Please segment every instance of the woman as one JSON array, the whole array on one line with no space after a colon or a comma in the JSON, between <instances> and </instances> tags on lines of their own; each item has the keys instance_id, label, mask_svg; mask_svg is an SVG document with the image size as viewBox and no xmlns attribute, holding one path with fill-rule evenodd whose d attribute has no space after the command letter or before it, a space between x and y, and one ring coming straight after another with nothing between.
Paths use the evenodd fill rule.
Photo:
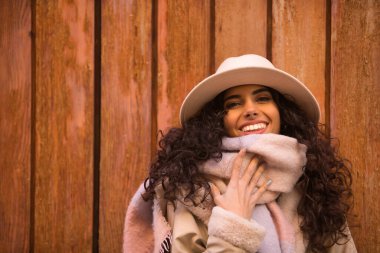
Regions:
<instances>
[{"instance_id":1,"label":"woman","mask_svg":"<svg viewBox=\"0 0 380 253\"><path fill-rule=\"evenodd\" d=\"M297 79L273 66L267 59L257 55L244 55L226 59L214 74L201 82L185 97L180 114L182 128L172 128L160 141L160 148L145 184L145 190L142 186L133 199L127 213L124 235L124 252L194 252L357 252L349 232L346 219L351 195L351 175L344 160L338 157L328 140L318 128L319 106L311 92ZM141 194L149 202L141 201Z\"/></svg>"}]
</instances>

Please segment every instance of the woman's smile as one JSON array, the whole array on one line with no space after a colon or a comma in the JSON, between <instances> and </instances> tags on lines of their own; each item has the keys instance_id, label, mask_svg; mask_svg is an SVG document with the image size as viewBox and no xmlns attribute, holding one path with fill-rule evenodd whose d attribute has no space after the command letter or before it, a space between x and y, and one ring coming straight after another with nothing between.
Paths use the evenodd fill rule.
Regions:
<instances>
[{"instance_id":1,"label":"woman's smile","mask_svg":"<svg viewBox=\"0 0 380 253\"><path fill-rule=\"evenodd\" d=\"M240 128L240 132L241 131L244 133L250 134L253 133L259 133L265 130L268 124L267 122L263 122L255 123L251 122L253 123L248 123Z\"/></svg>"},{"instance_id":2,"label":"woman's smile","mask_svg":"<svg viewBox=\"0 0 380 253\"><path fill-rule=\"evenodd\" d=\"M235 137L253 134L274 133L278 134L280 131L280 115L276 104L269 89L264 86L252 84L234 87L226 91L224 95L224 109L226 113L224 117L224 126L228 136Z\"/></svg>"}]
</instances>

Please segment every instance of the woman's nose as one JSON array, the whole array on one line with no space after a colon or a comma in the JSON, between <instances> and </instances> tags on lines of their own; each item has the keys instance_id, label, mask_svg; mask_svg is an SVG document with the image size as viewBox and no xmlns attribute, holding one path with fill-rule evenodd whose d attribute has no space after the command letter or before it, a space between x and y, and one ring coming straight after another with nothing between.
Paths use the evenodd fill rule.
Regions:
<instances>
[{"instance_id":1,"label":"woman's nose","mask_svg":"<svg viewBox=\"0 0 380 253\"><path fill-rule=\"evenodd\" d=\"M244 113L244 117L247 119L252 120L250 119L255 119L258 115L256 111L247 111Z\"/></svg>"},{"instance_id":2,"label":"woman's nose","mask_svg":"<svg viewBox=\"0 0 380 253\"><path fill-rule=\"evenodd\" d=\"M249 101L245 104L245 108L244 117L248 119L252 119L256 118L258 114L257 109L253 102Z\"/></svg>"}]
</instances>

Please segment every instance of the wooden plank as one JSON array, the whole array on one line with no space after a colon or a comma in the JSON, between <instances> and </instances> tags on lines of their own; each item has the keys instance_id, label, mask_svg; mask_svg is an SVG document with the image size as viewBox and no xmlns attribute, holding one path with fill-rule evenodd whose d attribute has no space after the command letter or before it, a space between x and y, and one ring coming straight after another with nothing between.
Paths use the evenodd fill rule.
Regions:
<instances>
[{"instance_id":1,"label":"wooden plank","mask_svg":"<svg viewBox=\"0 0 380 253\"><path fill-rule=\"evenodd\" d=\"M254 1L250 0L241 0L239 1L215 1L215 68L217 68L223 60L229 57L252 53L266 56L267 36L267 0L258 0Z\"/></svg>"},{"instance_id":2,"label":"wooden plank","mask_svg":"<svg viewBox=\"0 0 380 253\"><path fill-rule=\"evenodd\" d=\"M30 164L31 142L31 41L30 33L31 29L31 8L30 1L0 1L0 108L0 225L0 252L29 252L30 206L30 190L31 168Z\"/></svg>"},{"instance_id":3,"label":"wooden plank","mask_svg":"<svg viewBox=\"0 0 380 253\"><path fill-rule=\"evenodd\" d=\"M102 61L101 65L102 73L101 80L102 86L101 107L101 151L100 180L100 209L99 232L99 252L121 252L124 219L128 203L139 185L146 178L151 155L151 117L152 97L151 84L152 76L151 72L152 64L152 29L151 25L152 7L152 0L115 0L102 2Z\"/></svg>"},{"instance_id":4,"label":"wooden plank","mask_svg":"<svg viewBox=\"0 0 380 253\"><path fill-rule=\"evenodd\" d=\"M94 7L92 1L80 0L43 1L36 0L36 64L35 68L36 88L36 161L35 209L34 252L92 252L93 192L93 159L94 77Z\"/></svg>"},{"instance_id":5,"label":"wooden plank","mask_svg":"<svg viewBox=\"0 0 380 253\"><path fill-rule=\"evenodd\" d=\"M343 155L351 160L353 169L353 188L355 200L352 214L349 218L349 225L359 252L380 252L380 204L379 200L380 184L380 158L379 154L380 146L380 134L379 130L380 122L380 74L379 70L380 62L380 20L378 15L380 11L380 2L375 0L357 1L337 1L332 1L332 23L331 96L331 126L332 134L340 139L340 149Z\"/></svg>"},{"instance_id":6,"label":"wooden plank","mask_svg":"<svg viewBox=\"0 0 380 253\"><path fill-rule=\"evenodd\" d=\"M197 1L185 0L181 1L169 0L158 1L158 19L157 44L158 55L157 98L157 126L159 130L165 130L170 126L179 125L179 109L184 98L190 89L209 74L210 66L210 1Z\"/></svg>"},{"instance_id":7,"label":"wooden plank","mask_svg":"<svg viewBox=\"0 0 380 253\"><path fill-rule=\"evenodd\" d=\"M326 52L326 5L325 1L315 0L310 1L296 0L287 1L283 0L279 1L273 1L272 12L272 61L275 66L293 75L305 83L305 84L312 92L316 97L319 102L321 109L321 122L325 122L325 106L326 80L325 76L326 60L325 56Z\"/></svg>"}]
</instances>

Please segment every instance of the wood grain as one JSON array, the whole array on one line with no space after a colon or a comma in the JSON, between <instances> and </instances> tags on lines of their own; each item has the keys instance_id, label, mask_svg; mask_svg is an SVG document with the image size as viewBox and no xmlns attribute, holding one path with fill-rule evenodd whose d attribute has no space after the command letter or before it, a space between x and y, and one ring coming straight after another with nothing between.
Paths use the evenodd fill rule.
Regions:
<instances>
[{"instance_id":1,"label":"wood grain","mask_svg":"<svg viewBox=\"0 0 380 253\"><path fill-rule=\"evenodd\" d=\"M217 68L223 60L229 57L252 53L261 55L265 57L267 55L266 51L267 41L267 0L261 0L253 1L249 0L243 0L239 1L215 1L215 67Z\"/></svg>"},{"instance_id":2,"label":"wood grain","mask_svg":"<svg viewBox=\"0 0 380 253\"><path fill-rule=\"evenodd\" d=\"M278 1L273 1L272 12L272 61L275 66L293 75L303 82L311 91L318 100L321 110L321 122L325 122L325 106L326 80L325 76L326 66L326 5L325 1L315 0L310 1L296 0L287 1L282 0Z\"/></svg>"},{"instance_id":3,"label":"wood grain","mask_svg":"<svg viewBox=\"0 0 380 253\"><path fill-rule=\"evenodd\" d=\"M338 137L340 141L340 149L343 155L351 160L353 175L353 186L355 202L349 221L350 228L357 247L358 252L380 252L380 204L379 200L380 184L380 158L379 154L380 146L380 134L379 130L380 124L380 74L379 70L380 62L380 21L379 17L380 9L380 2L375 0L368 0L364 1L332 1L332 21L331 96L331 123L332 135Z\"/></svg>"},{"instance_id":4,"label":"wood grain","mask_svg":"<svg viewBox=\"0 0 380 253\"><path fill-rule=\"evenodd\" d=\"M136 190L146 177L151 156L151 138L152 76L151 72L152 66L152 1L148 0L141 1L133 0L115 0L102 2L102 58L101 69L102 73L101 80L102 85L101 108L101 140L100 193L99 248L99 252L121 252L124 219L128 203Z\"/></svg>"},{"instance_id":5,"label":"wood grain","mask_svg":"<svg viewBox=\"0 0 380 253\"><path fill-rule=\"evenodd\" d=\"M31 166L30 162L31 146L31 62L31 8L30 1L0 1L0 108L0 222L0 252L29 252L30 222L30 192Z\"/></svg>"},{"instance_id":6,"label":"wood grain","mask_svg":"<svg viewBox=\"0 0 380 253\"><path fill-rule=\"evenodd\" d=\"M35 68L36 96L36 138L35 229L34 252L92 252L93 192L93 146L94 62L94 7L92 1L78 0L46 1L36 0L36 64Z\"/></svg>"},{"instance_id":7,"label":"wood grain","mask_svg":"<svg viewBox=\"0 0 380 253\"><path fill-rule=\"evenodd\" d=\"M255 53L271 57L276 66L296 76L310 88L320 102L323 122L331 126L331 135L339 138L341 155L350 159L353 167L355 203L349 219L350 228L359 252L380 252L380 204L377 200L380 186L380 135L378 129L380 125L380 34L380 2L375 0L352 0L312 1L290 0L257 1L127 0L110 0L100 2L101 12L94 11L94 1L81 0L35 1L0 1L0 145L0 252L120 252L122 247L122 234L125 213L129 200L142 180L146 177L151 157L155 154L157 130L179 125L178 114L182 100L192 87L215 70L224 58L247 53ZM94 20L101 20L101 55L98 59L94 54ZM94 76L100 77L101 94L93 94L100 87L94 85ZM94 115L94 105L101 103L101 115ZM100 171L94 174L94 160L100 160ZM94 61L101 60L101 68L95 74ZM94 130L99 128L93 118L100 119L100 138ZM35 25L35 44L30 33L33 21ZM99 217L93 217L94 209L99 202ZM99 182L99 192L93 192ZM98 182L93 180L99 174Z\"/></svg>"},{"instance_id":8,"label":"wood grain","mask_svg":"<svg viewBox=\"0 0 380 253\"><path fill-rule=\"evenodd\" d=\"M158 50L157 103L157 124L158 130L166 130L168 127L179 124L179 109L184 98L190 89L209 74L210 66L210 1L197 1L185 0L181 1L169 0L160 0L158 3L158 19L157 36Z\"/></svg>"}]
</instances>

